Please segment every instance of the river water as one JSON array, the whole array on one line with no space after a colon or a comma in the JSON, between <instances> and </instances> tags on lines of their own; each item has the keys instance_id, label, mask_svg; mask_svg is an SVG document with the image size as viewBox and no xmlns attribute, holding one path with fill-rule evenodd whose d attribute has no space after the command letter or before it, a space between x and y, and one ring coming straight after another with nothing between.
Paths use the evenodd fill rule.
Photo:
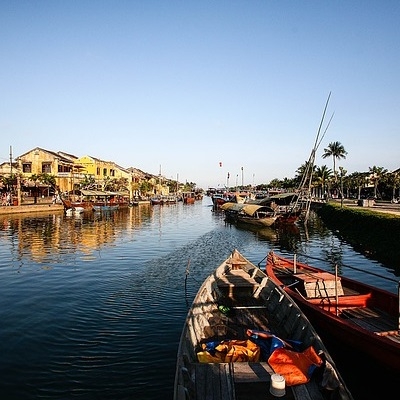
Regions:
<instances>
[{"instance_id":1,"label":"river water","mask_svg":"<svg viewBox=\"0 0 400 400\"><path fill-rule=\"evenodd\" d=\"M124 399L147 400L172 399L177 345L188 307L202 281L236 248L256 264L264 265L264 258L271 249L290 255L296 249L299 261L307 261L307 257L322 259L321 264L330 269L329 259L340 260L344 274L394 292L397 290L394 268L364 257L338 238L313 214L307 228L300 224L289 229L253 231L226 224L221 213L212 212L210 197L193 205L139 206L107 213L85 213L80 216L66 216L62 213L48 214L10 215L0 217L0 396L6 400L39 399ZM353 394L360 392L360 383L353 374L354 368L345 369L344 377ZM365 275L362 270L378 273L383 277ZM356 266L357 270L349 269L347 265Z\"/></svg>"}]
</instances>

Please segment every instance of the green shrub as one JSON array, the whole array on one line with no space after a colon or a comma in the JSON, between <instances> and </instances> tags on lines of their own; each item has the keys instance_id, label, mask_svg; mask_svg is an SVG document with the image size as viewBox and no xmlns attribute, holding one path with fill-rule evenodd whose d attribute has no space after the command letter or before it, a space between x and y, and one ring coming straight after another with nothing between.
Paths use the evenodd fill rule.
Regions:
<instances>
[{"instance_id":1,"label":"green shrub","mask_svg":"<svg viewBox=\"0 0 400 400\"><path fill-rule=\"evenodd\" d=\"M337 203L327 203L316 211L327 227L333 231L337 231L339 235L353 246L358 251L371 255L378 260L392 264L397 268L400 268L400 216L378 212L367 208L342 206Z\"/></svg>"}]
</instances>

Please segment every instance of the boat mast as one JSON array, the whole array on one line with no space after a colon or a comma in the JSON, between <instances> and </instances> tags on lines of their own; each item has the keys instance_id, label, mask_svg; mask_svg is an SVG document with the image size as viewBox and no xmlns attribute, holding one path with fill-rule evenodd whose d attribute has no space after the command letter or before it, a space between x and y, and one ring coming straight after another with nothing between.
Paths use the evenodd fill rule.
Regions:
<instances>
[{"instance_id":1,"label":"boat mast","mask_svg":"<svg viewBox=\"0 0 400 400\"><path fill-rule=\"evenodd\" d=\"M311 204L311 195L312 183L315 161L315 155L318 148L329 126L334 114L333 113L321 137L320 136L322 127L325 117L331 94L331 91L328 96L318 130L314 145L311 152L310 156L306 165L306 169L303 175L299 188L299 194L298 199L302 198L306 198L306 210L304 219L304 223L307 223L309 216Z\"/></svg>"}]
</instances>

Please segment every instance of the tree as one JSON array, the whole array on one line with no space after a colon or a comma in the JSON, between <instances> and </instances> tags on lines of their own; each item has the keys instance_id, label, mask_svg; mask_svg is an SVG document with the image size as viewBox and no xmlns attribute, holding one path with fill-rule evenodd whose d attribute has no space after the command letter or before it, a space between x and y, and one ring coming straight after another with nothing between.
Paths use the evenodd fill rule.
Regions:
<instances>
[{"instance_id":1,"label":"tree","mask_svg":"<svg viewBox=\"0 0 400 400\"><path fill-rule=\"evenodd\" d=\"M339 160L343 158L344 159L346 158L347 152L344 147L340 142L336 141L337 142L333 142L329 143L328 147L324 149L324 153L322 156L322 158L332 157L333 161L333 173L335 178L336 184L337 182L336 163L336 159Z\"/></svg>"},{"instance_id":2,"label":"tree","mask_svg":"<svg viewBox=\"0 0 400 400\"><path fill-rule=\"evenodd\" d=\"M321 186L322 188L322 194L325 194L326 190L326 186L330 179L332 175L332 170L330 169L325 165L316 168L315 173L315 180L316 184Z\"/></svg>"},{"instance_id":3,"label":"tree","mask_svg":"<svg viewBox=\"0 0 400 400\"><path fill-rule=\"evenodd\" d=\"M351 189L356 188L357 190L357 199L360 200L361 198L361 189L364 188L367 182L367 173L353 172L352 174L348 175L347 179L348 185L349 185Z\"/></svg>"},{"instance_id":4,"label":"tree","mask_svg":"<svg viewBox=\"0 0 400 400\"><path fill-rule=\"evenodd\" d=\"M390 173L386 174L386 182L388 186L392 189L392 203L396 198L396 188L399 188L400 186L400 171L398 170ZM400 193L399 191L399 195L400 197Z\"/></svg>"},{"instance_id":5,"label":"tree","mask_svg":"<svg viewBox=\"0 0 400 400\"><path fill-rule=\"evenodd\" d=\"M374 197L377 198L378 186L378 184L379 182L388 171L388 170L383 167L372 166L374 167L369 167L370 176L370 180L373 182L374 186Z\"/></svg>"}]
</instances>

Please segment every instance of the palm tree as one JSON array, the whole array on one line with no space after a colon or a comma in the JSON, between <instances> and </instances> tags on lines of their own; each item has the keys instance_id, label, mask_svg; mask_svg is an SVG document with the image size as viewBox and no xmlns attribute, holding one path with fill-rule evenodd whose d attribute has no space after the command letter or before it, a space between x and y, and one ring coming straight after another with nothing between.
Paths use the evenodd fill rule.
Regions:
<instances>
[{"instance_id":1,"label":"palm tree","mask_svg":"<svg viewBox=\"0 0 400 400\"><path fill-rule=\"evenodd\" d=\"M336 142L329 143L328 147L324 149L324 153L321 158L333 157L333 172L335 179L336 183L337 181L336 164L336 159L340 160L341 158L345 159L347 154L347 152L344 147L340 142L336 141Z\"/></svg>"},{"instance_id":2,"label":"palm tree","mask_svg":"<svg viewBox=\"0 0 400 400\"><path fill-rule=\"evenodd\" d=\"M400 187L400 170L399 170L388 173L386 176L386 181L388 186L392 188L392 203L396 198L396 188ZM399 195L400 197L400 193L399 191Z\"/></svg>"},{"instance_id":3,"label":"palm tree","mask_svg":"<svg viewBox=\"0 0 400 400\"><path fill-rule=\"evenodd\" d=\"M370 180L373 182L374 186L374 195L375 199L377 198L377 194L378 184L381 179L382 181L383 176L389 171L383 167L372 166L374 167L369 167L370 176Z\"/></svg>"},{"instance_id":4,"label":"palm tree","mask_svg":"<svg viewBox=\"0 0 400 400\"><path fill-rule=\"evenodd\" d=\"M332 170L331 170L325 165L316 168L315 175L315 179L318 185L320 185L322 189L322 195L324 195L326 191L326 187L332 174Z\"/></svg>"},{"instance_id":5,"label":"palm tree","mask_svg":"<svg viewBox=\"0 0 400 400\"><path fill-rule=\"evenodd\" d=\"M360 200L361 198L361 189L364 188L367 182L368 176L367 177L368 174L364 172L361 173L356 171L349 175L348 178L349 184L352 189L355 188L357 189L357 199Z\"/></svg>"}]
</instances>

